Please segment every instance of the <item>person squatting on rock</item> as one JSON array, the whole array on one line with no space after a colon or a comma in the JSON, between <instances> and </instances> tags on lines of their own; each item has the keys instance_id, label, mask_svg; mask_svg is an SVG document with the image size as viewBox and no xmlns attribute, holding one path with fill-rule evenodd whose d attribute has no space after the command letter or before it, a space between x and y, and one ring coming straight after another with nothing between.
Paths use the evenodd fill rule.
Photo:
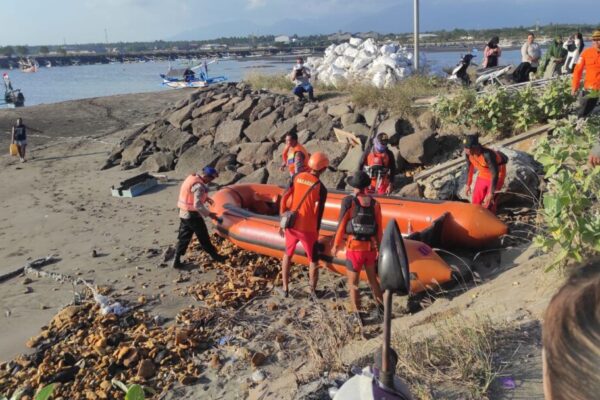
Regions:
<instances>
[{"instance_id":1,"label":"person squatting on rock","mask_svg":"<svg viewBox=\"0 0 600 400\"><path fill-rule=\"evenodd\" d=\"M517 67L513 73L513 78L516 83L526 82L530 80L530 73L536 74L542 53L539 44L535 40L535 35L531 32L527 35L527 40L523 45L521 49L521 54L522 62Z\"/></svg>"},{"instance_id":2,"label":"person squatting on rock","mask_svg":"<svg viewBox=\"0 0 600 400\"><path fill-rule=\"evenodd\" d=\"M282 217L280 235L284 236L286 249L282 262L282 271L283 291L287 298L289 291L288 285L289 279L290 260L295 251L297 243L301 242L309 262L309 280L311 291L315 292L318 280L318 237L328 191L323 183L319 180L319 176L328 168L329 162L327 155L321 152L316 152L309 158L308 165L310 172L298 172L293 178L289 187L284 193L281 200L280 211Z\"/></svg>"},{"instance_id":3,"label":"person squatting on rock","mask_svg":"<svg viewBox=\"0 0 600 400\"><path fill-rule=\"evenodd\" d=\"M389 139L386 133L380 132L374 139L372 149L361 162L361 169L364 169L371 179L371 183L368 189L368 193L383 194L389 194L392 189L392 180L396 173L396 161L394 155L388 148Z\"/></svg>"},{"instance_id":4,"label":"person squatting on rock","mask_svg":"<svg viewBox=\"0 0 600 400\"><path fill-rule=\"evenodd\" d=\"M479 204L493 212L496 212L496 192L502 188L506 175L506 166L508 159L504 154L498 151L482 146L479 142L477 135L468 135L464 141L464 149L467 166L467 172L466 195L471 197L471 187L475 168L478 172L473 192L472 201L473 204Z\"/></svg>"},{"instance_id":5,"label":"person squatting on rock","mask_svg":"<svg viewBox=\"0 0 600 400\"><path fill-rule=\"evenodd\" d=\"M18 118L15 125L12 128L11 143L17 145L18 152L20 159L20 163L26 162L27 133L27 127L23 123L22 118Z\"/></svg>"},{"instance_id":6,"label":"person squatting on rock","mask_svg":"<svg viewBox=\"0 0 600 400\"><path fill-rule=\"evenodd\" d=\"M581 84L581 78L585 70L585 76L583 84L583 90L580 99L580 107L578 113L578 118L584 118L590 114L598 103L598 95L597 91L600 91L600 30L596 30L592 36L592 46L584 50L581 54L573 72L572 83L572 95L575 96L579 91ZM589 93L593 91L597 93Z\"/></svg>"},{"instance_id":7,"label":"person squatting on rock","mask_svg":"<svg viewBox=\"0 0 600 400\"><path fill-rule=\"evenodd\" d=\"M314 95L313 88L309 81L311 76L310 71L304 64L303 58L299 57L297 59L297 64L293 68L291 75L291 79L295 86L293 93L297 96L299 100L304 100L304 93L307 93L309 101L315 101Z\"/></svg>"},{"instance_id":8,"label":"person squatting on rock","mask_svg":"<svg viewBox=\"0 0 600 400\"><path fill-rule=\"evenodd\" d=\"M197 173L188 176L181 185L178 203L180 223L176 250L172 266L175 268L182 268L180 257L184 255L192 238L193 234L195 234L201 246L210 256L214 260L218 262L224 261L226 257L219 254L217 250L211 242L203 217L208 217L214 220L218 220L216 214L208 211L204 204L212 205L213 201L208 196L208 184L218 177L218 172L212 167L205 167L202 171L202 175Z\"/></svg>"},{"instance_id":9,"label":"person squatting on rock","mask_svg":"<svg viewBox=\"0 0 600 400\"><path fill-rule=\"evenodd\" d=\"M347 235L346 242L346 261L348 284L352 305L355 312L360 310L360 299L358 287L360 271L364 267L374 298L379 304L383 304L383 299L375 268L377 260L379 247L383 234L381 206L374 198L367 194L367 189L371 183L370 177L363 171L358 171L348 180L348 184L354 188L353 194L343 199L339 216L339 222L331 253L334 257L345 235Z\"/></svg>"},{"instance_id":10,"label":"person squatting on rock","mask_svg":"<svg viewBox=\"0 0 600 400\"><path fill-rule=\"evenodd\" d=\"M575 271L550 302L544 316L542 333L543 339L543 386L546 400L579 400L598 399L600 395L600 265L597 259Z\"/></svg>"},{"instance_id":11,"label":"person squatting on rock","mask_svg":"<svg viewBox=\"0 0 600 400\"><path fill-rule=\"evenodd\" d=\"M288 132L285 137L285 146L283 150L282 157L281 172L287 167L292 178L296 173L307 171L306 163L309 158L309 154L306 149L302 145L298 143L298 135L294 132Z\"/></svg>"}]
</instances>

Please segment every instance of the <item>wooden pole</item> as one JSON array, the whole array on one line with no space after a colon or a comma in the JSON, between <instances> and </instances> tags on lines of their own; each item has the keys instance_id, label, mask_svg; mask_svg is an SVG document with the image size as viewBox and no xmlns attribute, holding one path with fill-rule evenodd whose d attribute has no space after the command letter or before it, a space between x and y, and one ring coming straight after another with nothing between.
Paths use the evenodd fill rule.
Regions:
<instances>
[{"instance_id":1,"label":"wooden pole","mask_svg":"<svg viewBox=\"0 0 600 400\"><path fill-rule=\"evenodd\" d=\"M420 68L419 57L419 0L414 0L414 19L413 23L414 27L414 68L416 73L418 73Z\"/></svg>"}]
</instances>

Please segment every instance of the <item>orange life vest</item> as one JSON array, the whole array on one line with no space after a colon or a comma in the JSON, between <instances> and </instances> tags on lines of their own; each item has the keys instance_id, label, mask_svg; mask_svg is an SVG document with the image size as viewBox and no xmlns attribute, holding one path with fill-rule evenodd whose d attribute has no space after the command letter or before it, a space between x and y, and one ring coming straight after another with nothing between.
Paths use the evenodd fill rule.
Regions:
<instances>
[{"instance_id":1,"label":"orange life vest","mask_svg":"<svg viewBox=\"0 0 600 400\"><path fill-rule=\"evenodd\" d=\"M469 154L469 161L478 171L478 178L486 179L487 180L491 180L492 178L491 172L485 160L483 152L478 155ZM495 150L491 149L486 149L494 153L498 167L499 178L506 174L506 161L503 155L499 152Z\"/></svg>"},{"instance_id":2,"label":"orange life vest","mask_svg":"<svg viewBox=\"0 0 600 400\"><path fill-rule=\"evenodd\" d=\"M197 184L205 185L205 183L200 176L194 174L188 176L181 185L178 202L178 207L183 210L190 211L198 211L195 206L194 195L192 191L192 187ZM200 201L204 202L206 201L207 193L205 189L203 197Z\"/></svg>"},{"instance_id":3,"label":"orange life vest","mask_svg":"<svg viewBox=\"0 0 600 400\"><path fill-rule=\"evenodd\" d=\"M386 168L389 168L390 163L390 159L389 156L386 151L382 153L376 152L370 152L368 155L366 163L368 167L379 166Z\"/></svg>"},{"instance_id":4,"label":"orange life vest","mask_svg":"<svg viewBox=\"0 0 600 400\"><path fill-rule=\"evenodd\" d=\"M283 157L284 161L288 167L289 170L292 175L296 173L295 168L295 154L298 152L302 153L304 157L304 165L308 164L309 155L306 149L299 143L294 146L286 146L283 153ZM302 171L297 171L300 172Z\"/></svg>"},{"instance_id":5,"label":"orange life vest","mask_svg":"<svg viewBox=\"0 0 600 400\"><path fill-rule=\"evenodd\" d=\"M317 203L320 197L320 183L312 187L315 182L319 182L319 178L312 174L307 172L301 172L294 177L293 182L293 192L291 198L289 210L298 210L293 228L305 232L317 232L317 212L318 210ZM311 190L302 203L299 208L297 207L308 190Z\"/></svg>"}]
</instances>

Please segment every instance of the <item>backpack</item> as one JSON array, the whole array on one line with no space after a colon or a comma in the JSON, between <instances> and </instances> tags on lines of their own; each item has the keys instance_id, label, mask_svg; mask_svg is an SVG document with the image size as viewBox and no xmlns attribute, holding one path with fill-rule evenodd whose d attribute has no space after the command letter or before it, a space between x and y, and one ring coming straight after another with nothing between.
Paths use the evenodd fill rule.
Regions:
<instances>
[{"instance_id":1,"label":"backpack","mask_svg":"<svg viewBox=\"0 0 600 400\"><path fill-rule=\"evenodd\" d=\"M353 209L352 216L347 227L347 233L354 235L357 240L368 240L377 233L377 223L375 220L375 202L372 198L370 206L363 207L357 197L353 197L354 208Z\"/></svg>"}]
</instances>

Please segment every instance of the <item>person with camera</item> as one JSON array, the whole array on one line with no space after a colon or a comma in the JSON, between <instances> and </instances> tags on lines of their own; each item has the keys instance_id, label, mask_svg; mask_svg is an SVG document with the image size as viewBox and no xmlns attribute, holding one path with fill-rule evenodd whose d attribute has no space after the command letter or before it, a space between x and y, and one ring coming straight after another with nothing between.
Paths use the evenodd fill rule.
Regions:
<instances>
[{"instance_id":1,"label":"person with camera","mask_svg":"<svg viewBox=\"0 0 600 400\"><path fill-rule=\"evenodd\" d=\"M291 79L295 86L293 90L294 95L296 95L300 101L304 100L304 93L307 93L309 101L315 101L314 93L313 88L310 82L310 76L311 78L310 70L304 65L304 61L302 57L297 57L297 64L293 68L291 75Z\"/></svg>"},{"instance_id":2,"label":"person with camera","mask_svg":"<svg viewBox=\"0 0 600 400\"><path fill-rule=\"evenodd\" d=\"M296 245L301 242L309 264L309 280L311 292L315 292L318 279L317 263L318 259L318 238L326 200L328 192L324 184L320 181L319 176L329 167L329 160L326 154L321 152L314 152L307 163L310 171L297 173L293 178L289 188L285 192L281 200L280 211L281 216L280 227L280 233L285 239L285 252L282 262L282 277L284 296L288 297L289 290L288 286L289 278L290 261L296 250Z\"/></svg>"}]
</instances>

